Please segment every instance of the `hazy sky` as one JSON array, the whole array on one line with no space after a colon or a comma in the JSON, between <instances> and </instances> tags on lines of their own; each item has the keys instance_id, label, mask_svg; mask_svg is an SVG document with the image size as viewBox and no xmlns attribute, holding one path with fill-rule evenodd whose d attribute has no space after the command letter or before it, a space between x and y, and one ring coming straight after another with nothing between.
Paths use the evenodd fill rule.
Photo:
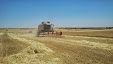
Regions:
<instances>
[{"instance_id":1,"label":"hazy sky","mask_svg":"<svg viewBox=\"0 0 113 64\"><path fill-rule=\"evenodd\" d=\"M0 27L3 28L20 28L25 27L23 28L29 27L29 28L33 27L37 27L42 21L48 21L52 22L55 26L56 27L113 27L113 0L0 0Z\"/></svg>"}]
</instances>

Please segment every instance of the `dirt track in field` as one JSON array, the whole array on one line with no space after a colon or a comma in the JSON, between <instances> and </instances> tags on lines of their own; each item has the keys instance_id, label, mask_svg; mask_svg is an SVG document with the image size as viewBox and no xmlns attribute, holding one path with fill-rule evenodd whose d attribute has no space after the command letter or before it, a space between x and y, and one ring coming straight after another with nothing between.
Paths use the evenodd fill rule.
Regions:
<instances>
[{"instance_id":1,"label":"dirt track in field","mask_svg":"<svg viewBox=\"0 0 113 64\"><path fill-rule=\"evenodd\" d=\"M96 34L96 36L101 32L98 32L98 34L95 33L94 37L84 36L71 36L74 34L66 35L66 34L62 36L57 36L41 37L37 37L33 34L35 33L0 33L0 51L2 51L2 53L0 53L1 56L0 57L1 62L0 64L34 64L113 64L113 38L109 38L106 38L110 36L108 35L110 34L108 33L103 32L103 35L104 33L107 35L104 35L105 37L95 37ZM11 51L12 48L12 52L8 52ZM113 34L113 33L110 33L111 34ZM6 49L3 49L4 48Z\"/></svg>"}]
</instances>

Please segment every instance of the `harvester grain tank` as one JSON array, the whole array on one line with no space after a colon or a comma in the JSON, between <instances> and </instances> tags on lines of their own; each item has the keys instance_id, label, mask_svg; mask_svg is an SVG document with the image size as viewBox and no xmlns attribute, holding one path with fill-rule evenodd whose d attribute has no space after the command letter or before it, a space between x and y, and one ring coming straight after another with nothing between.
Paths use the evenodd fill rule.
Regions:
<instances>
[{"instance_id":1,"label":"harvester grain tank","mask_svg":"<svg viewBox=\"0 0 113 64\"><path fill-rule=\"evenodd\" d=\"M37 36L42 36L55 35L62 35L62 32L54 32L53 27L54 25L49 22L42 22L38 27L38 31Z\"/></svg>"}]
</instances>

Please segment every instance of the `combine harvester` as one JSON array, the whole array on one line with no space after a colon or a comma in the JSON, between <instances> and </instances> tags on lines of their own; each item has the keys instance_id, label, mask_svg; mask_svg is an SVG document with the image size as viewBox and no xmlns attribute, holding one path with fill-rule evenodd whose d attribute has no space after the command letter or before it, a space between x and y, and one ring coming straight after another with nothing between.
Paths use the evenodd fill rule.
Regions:
<instances>
[{"instance_id":1,"label":"combine harvester","mask_svg":"<svg viewBox=\"0 0 113 64\"><path fill-rule=\"evenodd\" d=\"M37 36L40 37L40 36L44 36L57 35L62 35L62 32L54 32L53 27L54 25L49 22L41 22L43 23L39 25L38 28Z\"/></svg>"}]
</instances>

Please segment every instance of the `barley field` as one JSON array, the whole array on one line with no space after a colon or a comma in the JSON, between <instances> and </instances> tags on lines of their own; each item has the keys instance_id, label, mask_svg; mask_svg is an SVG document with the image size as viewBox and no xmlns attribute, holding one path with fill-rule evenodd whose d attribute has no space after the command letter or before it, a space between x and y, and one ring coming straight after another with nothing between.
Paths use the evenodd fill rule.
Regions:
<instances>
[{"instance_id":1,"label":"barley field","mask_svg":"<svg viewBox=\"0 0 113 64\"><path fill-rule=\"evenodd\" d=\"M36 36L37 30L36 28L30 28L28 29L0 29L0 64L113 64L113 29L100 29L102 30L96 29L64 29L54 28L54 31L62 31L63 35L61 36L55 36L38 37Z\"/></svg>"}]
</instances>

